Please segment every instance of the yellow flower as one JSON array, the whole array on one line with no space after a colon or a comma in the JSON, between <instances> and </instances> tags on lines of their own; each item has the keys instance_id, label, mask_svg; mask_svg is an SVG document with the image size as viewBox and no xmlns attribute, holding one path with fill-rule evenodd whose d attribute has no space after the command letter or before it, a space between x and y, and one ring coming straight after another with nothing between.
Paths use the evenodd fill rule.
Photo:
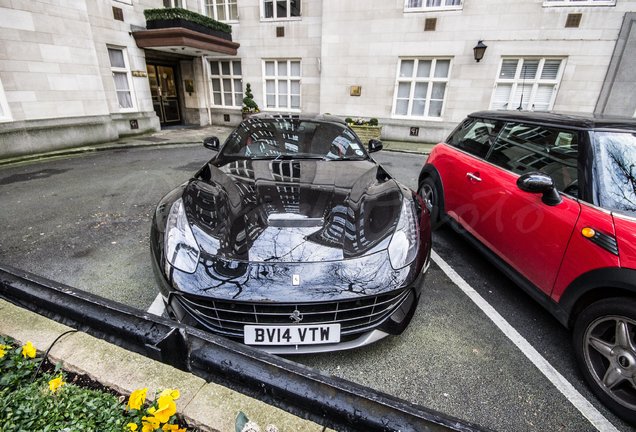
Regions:
<instances>
[{"instance_id":1,"label":"yellow flower","mask_svg":"<svg viewBox=\"0 0 636 432\"><path fill-rule=\"evenodd\" d=\"M22 348L22 354L24 358L35 358L36 354L36 350L34 346L32 345L31 341L27 341L27 342Z\"/></svg>"},{"instance_id":2,"label":"yellow flower","mask_svg":"<svg viewBox=\"0 0 636 432\"><path fill-rule=\"evenodd\" d=\"M161 423L167 423L172 415L176 414L176 404L173 399L170 395L162 395L157 400L158 408L153 415L158 419L159 419Z\"/></svg>"},{"instance_id":3,"label":"yellow flower","mask_svg":"<svg viewBox=\"0 0 636 432\"><path fill-rule=\"evenodd\" d=\"M179 426L178 425L168 424L164 424L162 428L163 431L166 432L187 432L186 428L179 428Z\"/></svg>"},{"instance_id":4,"label":"yellow flower","mask_svg":"<svg viewBox=\"0 0 636 432\"><path fill-rule=\"evenodd\" d=\"M144 403L146 399L146 394L149 388L142 388L144 389L139 389L132 392L129 398L127 405L128 409L139 410Z\"/></svg>"},{"instance_id":5,"label":"yellow flower","mask_svg":"<svg viewBox=\"0 0 636 432\"><path fill-rule=\"evenodd\" d=\"M180 396L180 394L179 390L175 389L164 389L159 395L159 397L164 396L170 396L173 400L177 400Z\"/></svg>"},{"instance_id":6,"label":"yellow flower","mask_svg":"<svg viewBox=\"0 0 636 432\"><path fill-rule=\"evenodd\" d=\"M6 347L4 345L0 345L0 359L2 359L6 354Z\"/></svg>"},{"instance_id":7,"label":"yellow flower","mask_svg":"<svg viewBox=\"0 0 636 432\"><path fill-rule=\"evenodd\" d=\"M61 387L66 383L63 381L61 376L58 377L49 381L49 386L50 390L54 393Z\"/></svg>"},{"instance_id":8,"label":"yellow flower","mask_svg":"<svg viewBox=\"0 0 636 432\"><path fill-rule=\"evenodd\" d=\"M127 426L128 427L130 431L134 432L137 431L138 427L139 426L135 423L128 423Z\"/></svg>"},{"instance_id":9,"label":"yellow flower","mask_svg":"<svg viewBox=\"0 0 636 432\"><path fill-rule=\"evenodd\" d=\"M142 432L154 432L160 425L160 420L155 417L150 417L144 416L142 419Z\"/></svg>"}]
</instances>

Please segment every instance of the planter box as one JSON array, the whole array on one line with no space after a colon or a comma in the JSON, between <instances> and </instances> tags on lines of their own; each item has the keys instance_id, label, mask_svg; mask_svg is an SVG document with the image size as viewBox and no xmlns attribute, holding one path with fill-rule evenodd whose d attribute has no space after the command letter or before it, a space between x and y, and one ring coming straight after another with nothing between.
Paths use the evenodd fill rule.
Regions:
<instances>
[{"instance_id":1,"label":"planter box","mask_svg":"<svg viewBox=\"0 0 636 432\"><path fill-rule=\"evenodd\" d=\"M366 145L370 139L381 139L382 126L368 126L350 125L351 129L357 134L361 142Z\"/></svg>"},{"instance_id":2,"label":"planter box","mask_svg":"<svg viewBox=\"0 0 636 432\"><path fill-rule=\"evenodd\" d=\"M232 37L231 34L217 30L215 30L200 24L181 18L177 18L173 19L164 19L148 20L145 28L150 29L181 28L185 28L190 30L231 41Z\"/></svg>"},{"instance_id":3,"label":"planter box","mask_svg":"<svg viewBox=\"0 0 636 432\"><path fill-rule=\"evenodd\" d=\"M242 118L244 119L248 118L253 115L260 113L260 111L256 111L258 112L242 112Z\"/></svg>"}]
</instances>

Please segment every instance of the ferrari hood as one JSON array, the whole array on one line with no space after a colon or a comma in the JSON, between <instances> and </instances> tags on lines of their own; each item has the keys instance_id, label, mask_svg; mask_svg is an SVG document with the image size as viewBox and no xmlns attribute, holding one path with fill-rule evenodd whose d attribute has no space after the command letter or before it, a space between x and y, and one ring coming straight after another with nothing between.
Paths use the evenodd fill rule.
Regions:
<instances>
[{"instance_id":1,"label":"ferrari hood","mask_svg":"<svg viewBox=\"0 0 636 432\"><path fill-rule=\"evenodd\" d=\"M363 256L387 247L399 217L402 200L402 194L398 185L380 166L369 160L350 161L296 160L239 160L223 164L208 163L187 186L183 194L186 213L194 235L203 253L223 259L256 262L313 262L339 260Z\"/></svg>"}]
</instances>

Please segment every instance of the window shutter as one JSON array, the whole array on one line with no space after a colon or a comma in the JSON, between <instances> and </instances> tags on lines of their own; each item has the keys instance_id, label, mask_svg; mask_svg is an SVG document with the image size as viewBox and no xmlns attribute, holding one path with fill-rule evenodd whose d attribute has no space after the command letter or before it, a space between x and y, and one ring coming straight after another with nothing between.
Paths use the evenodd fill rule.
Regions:
<instances>
[{"instance_id":1,"label":"window shutter","mask_svg":"<svg viewBox=\"0 0 636 432\"><path fill-rule=\"evenodd\" d=\"M538 68L539 64L539 60L524 60L523 62L522 69L520 75L520 79L532 80L536 78Z\"/></svg>"},{"instance_id":2,"label":"window shutter","mask_svg":"<svg viewBox=\"0 0 636 432\"><path fill-rule=\"evenodd\" d=\"M515 78L518 62L517 58L513 60L503 60L501 69L500 74L500 79L513 79Z\"/></svg>"},{"instance_id":3,"label":"window shutter","mask_svg":"<svg viewBox=\"0 0 636 432\"><path fill-rule=\"evenodd\" d=\"M517 109L520 105L522 109L527 110L530 106L529 102L532 95L532 90L533 86L530 84L523 85L518 83L515 93L514 97L512 101L512 106L509 106L508 109Z\"/></svg>"},{"instance_id":4,"label":"window shutter","mask_svg":"<svg viewBox=\"0 0 636 432\"><path fill-rule=\"evenodd\" d=\"M494 94L491 106L492 109L508 109L508 103L512 87L512 84L497 84Z\"/></svg>"},{"instance_id":5,"label":"window shutter","mask_svg":"<svg viewBox=\"0 0 636 432\"><path fill-rule=\"evenodd\" d=\"M553 80L557 79L561 63L561 60L546 60L544 64L543 69L541 75L541 79L549 79Z\"/></svg>"},{"instance_id":6,"label":"window shutter","mask_svg":"<svg viewBox=\"0 0 636 432\"><path fill-rule=\"evenodd\" d=\"M556 88L556 85L539 85L534 99L533 108L536 111L546 111L549 109L552 96Z\"/></svg>"}]
</instances>

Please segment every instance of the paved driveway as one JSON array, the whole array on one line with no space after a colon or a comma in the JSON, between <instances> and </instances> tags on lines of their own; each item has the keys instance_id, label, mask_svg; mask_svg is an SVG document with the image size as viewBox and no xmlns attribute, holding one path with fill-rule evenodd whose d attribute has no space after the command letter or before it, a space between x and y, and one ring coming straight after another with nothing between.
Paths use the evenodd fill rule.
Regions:
<instances>
[{"instance_id":1,"label":"paved driveway","mask_svg":"<svg viewBox=\"0 0 636 432\"><path fill-rule=\"evenodd\" d=\"M412 323L402 336L385 339L374 345L343 353L292 357L292 359L421 405L495 429L505 431L566 431L631 430L591 396L575 369L569 349L569 334L553 319L485 261L460 238L446 228L434 234L434 246L437 256L426 279L422 300ZM144 310L149 308L158 295L149 260L148 239L150 222L154 206L161 196L189 177L212 154L202 146L179 146L110 151L63 159L0 168L0 261ZM380 152L376 157L401 181L414 188L424 156L399 153Z\"/></svg>"}]
</instances>

